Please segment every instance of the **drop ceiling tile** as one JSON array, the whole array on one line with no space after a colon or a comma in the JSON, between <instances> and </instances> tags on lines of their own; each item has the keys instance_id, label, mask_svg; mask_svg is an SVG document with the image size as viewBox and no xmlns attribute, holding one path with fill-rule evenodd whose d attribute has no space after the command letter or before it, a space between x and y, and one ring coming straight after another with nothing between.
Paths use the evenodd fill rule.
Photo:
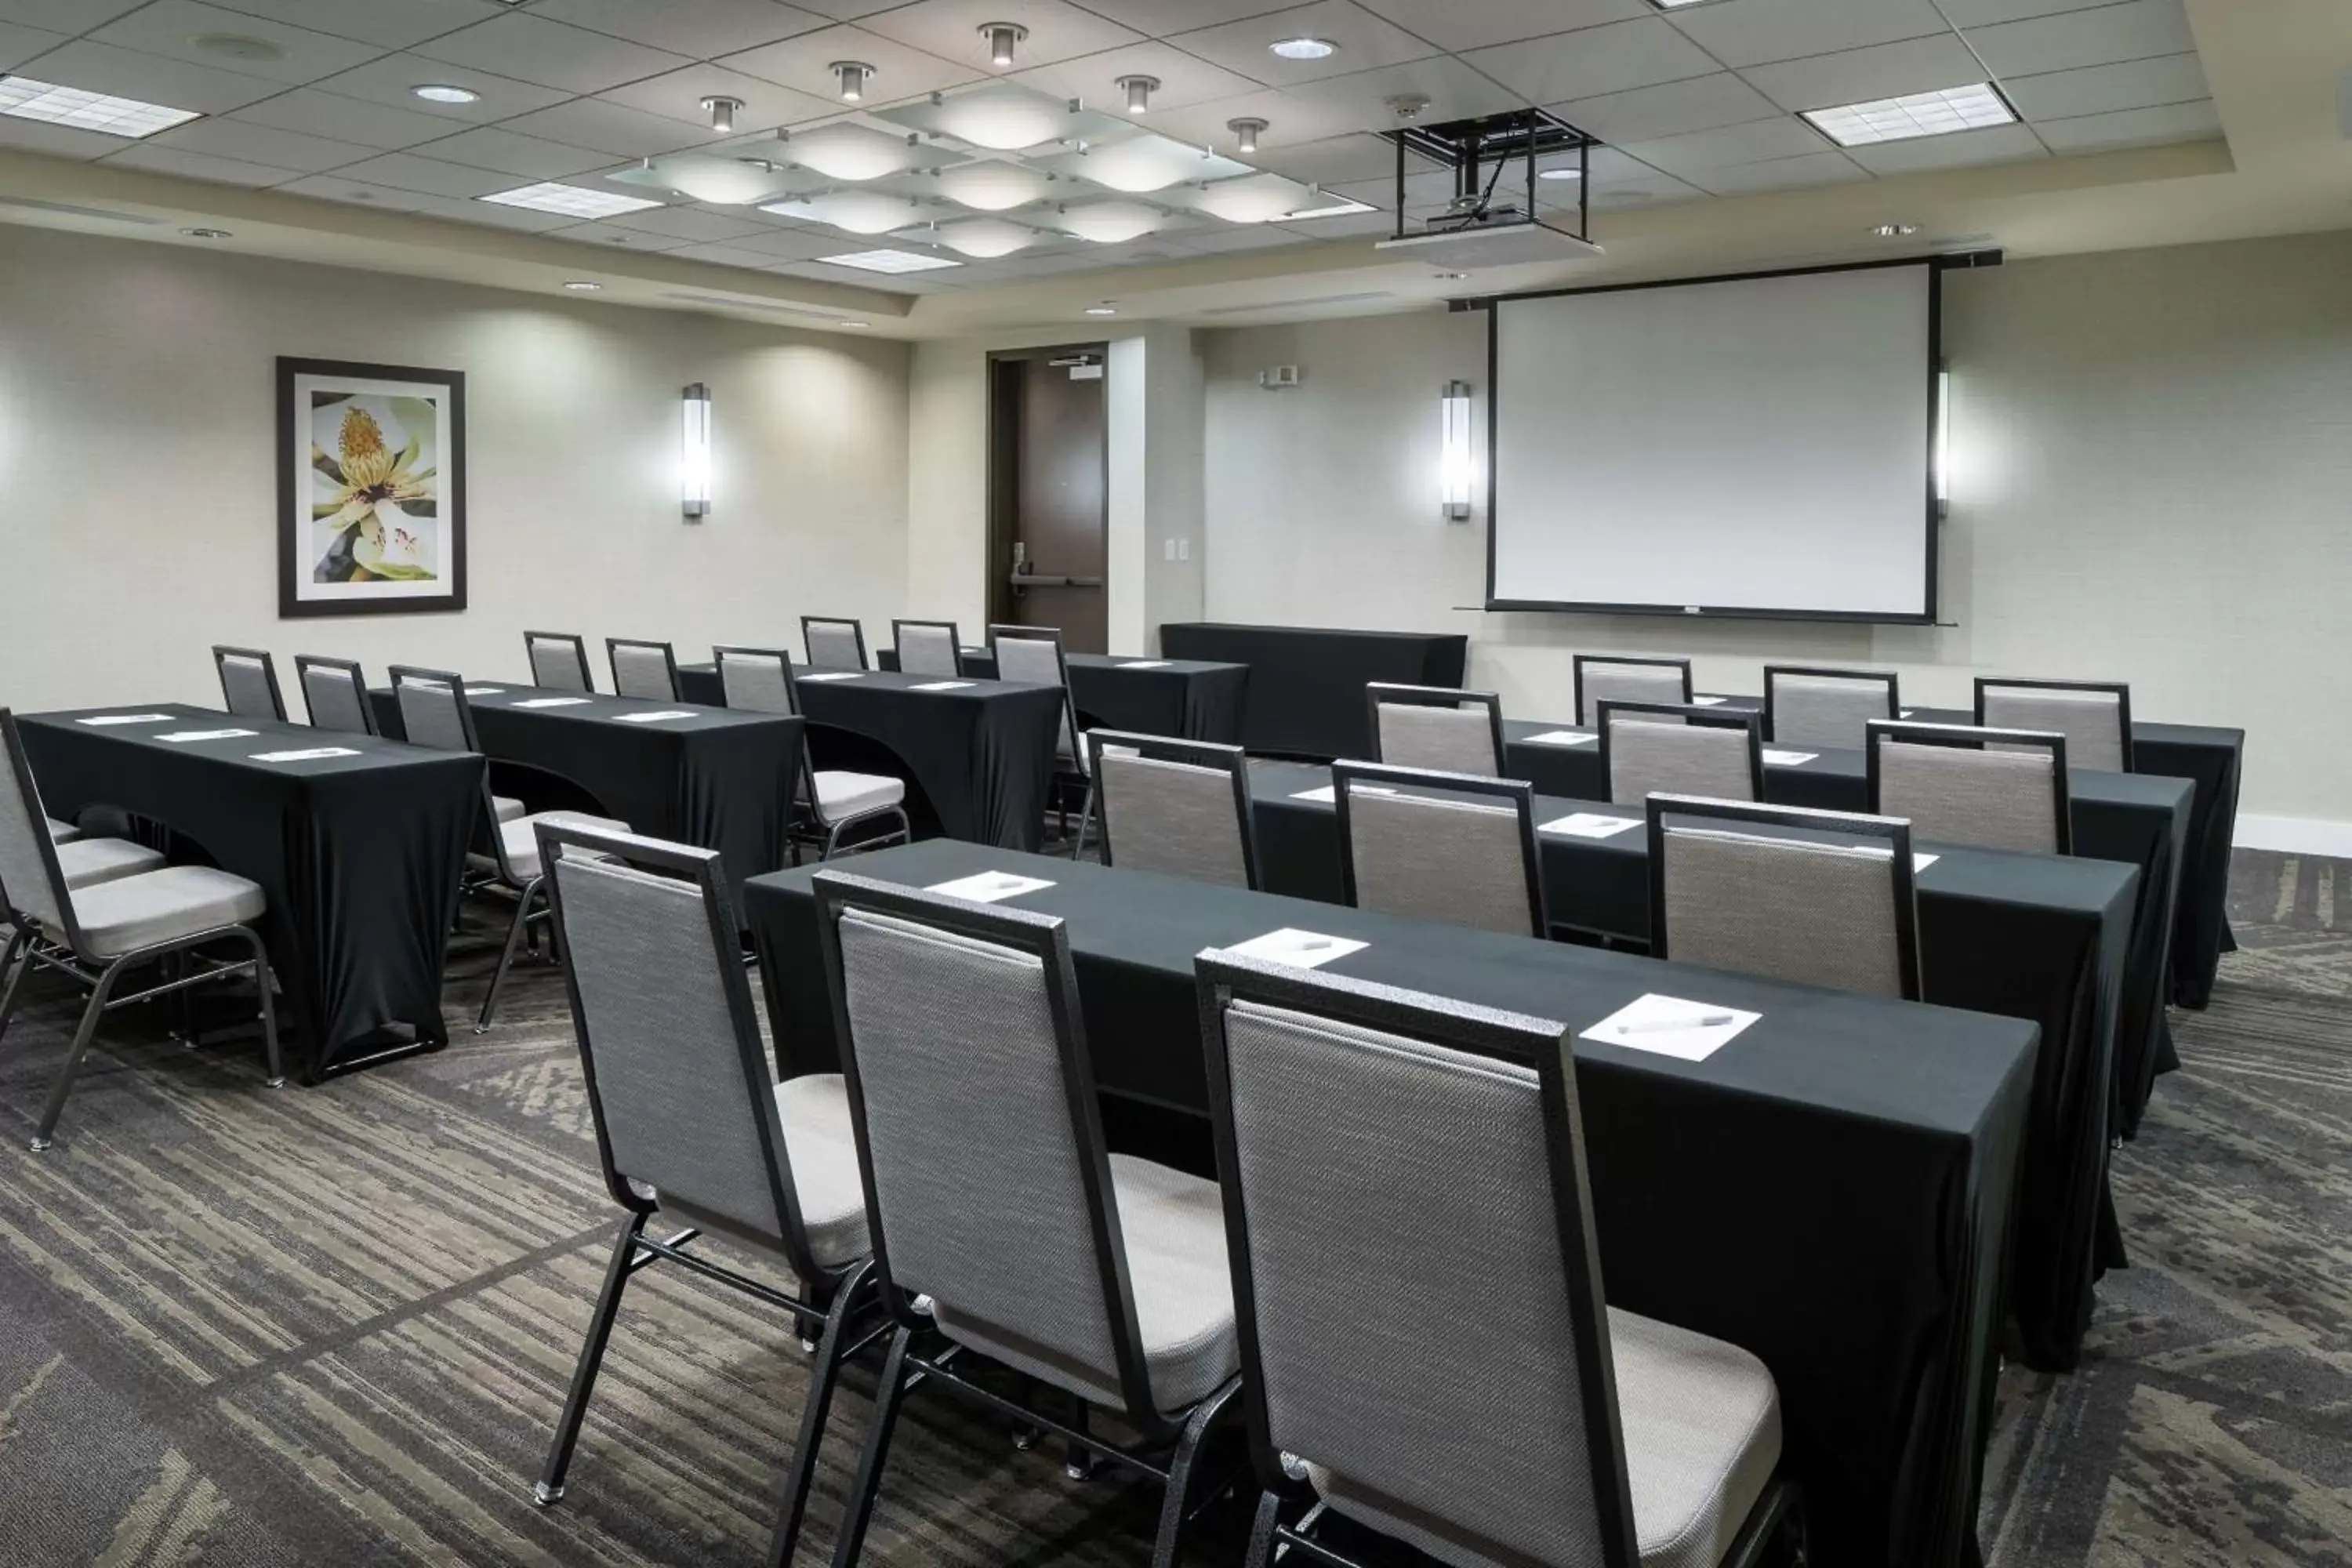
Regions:
<instances>
[{"instance_id":1,"label":"drop ceiling tile","mask_svg":"<svg viewBox=\"0 0 2352 1568\"><path fill-rule=\"evenodd\" d=\"M835 61L858 61L875 68L876 75L867 82L863 108L874 108L914 99L975 79L980 73L970 67L953 64L856 26L837 26L724 58L719 64L735 70L837 103L837 83L829 68Z\"/></svg>"},{"instance_id":2,"label":"drop ceiling tile","mask_svg":"<svg viewBox=\"0 0 2352 1568\"><path fill-rule=\"evenodd\" d=\"M1405 124L1390 106L1393 100L1424 98L1428 102L1416 117L1423 123L1432 123L1521 107L1521 100L1505 87L1453 56L1435 56L1419 61L1304 84L1289 89L1287 96L1311 112L1321 111L1370 131Z\"/></svg>"},{"instance_id":3,"label":"drop ceiling tile","mask_svg":"<svg viewBox=\"0 0 2352 1568\"><path fill-rule=\"evenodd\" d=\"M606 223L587 223L550 232L552 237L610 248L627 248L648 254L673 251L692 243L682 238L641 230L622 228Z\"/></svg>"},{"instance_id":4,"label":"drop ceiling tile","mask_svg":"<svg viewBox=\"0 0 2352 1568\"><path fill-rule=\"evenodd\" d=\"M1794 110L1832 107L1985 81L1985 69L1956 34L1937 36L1747 68L1741 73L1750 83L1783 107Z\"/></svg>"},{"instance_id":5,"label":"drop ceiling tile","mask_svg":"<svg viewBox=\"0 0 2352 1568\"><path fill-rule=\"evenodd\" d=\"M580 99L526 114L503 123L506 129L620 157L644 157L702 144L708 138L680 121L597 99Z\"/></svg>"},{"instance_id":6,"label":"drop ceiling tile","mask_svg":"<svg viewBox=\"0 0 2352 1568\"><path fill-rule=\"evenodd\" d=\"M2181 0L2129 0L2126 3L1975 29L1965 35L1969 45L1997 77L2004 78L2193 52L2197 47Z\"/></svg>"},{"instance_id":7,"label":"drop ceiling tile","mask_svg":"<svg viewBox=\"0 0 2352 1568\"><path fill-rule=\"evenodd\" d=\"M297 172L139 142L103 160L110 166L121 166L185 178L258 188L276 185L300 177Z\"/></svg>"},{"instance_id":8,"label":"drop ceiling tile","mask_svg":"<svg viewBox=\"0 0 2352 1568\"><path fill-rule=\"evenodd\" d=\"M573 225L579 221L574 216L473 200L437 195L425 195L418 212L470 225L540 233Z\"/></svg>"},{"instance_id":9,"label":"drop ceiling tile","mask_svg":"<svg viewBox=\"0 0 2352 1568\"><path fill-rule=\"evenodd\" d=\"M1688 182L1717 195L1733 195L1861 181L1870 176L1840 152L1828 150L1782 159L1726 166L1709 170Z\"/></svg>"},{"instance_id":10,"label":"drop ceiling tile","mask_svg":"<svg viewBox=\"0 0 2352 1568\"><path fill-rule=\"evenodd\" d=\"M1533 103L1548 103L1623 92L1633 89L1718 72L1720 65L1662 18L1654 16L1466 53L1461 58Z\"/></svg>"},{"instance_id":11,"label":"drop ceiling tile","mask_svg":"<svg viewBox=\"0 0 2352 1568\"><path fill-rule=\"evenodd\" d=\"M1244 162L1265 166L1275 150L1297 144L1323 142L1363 130L1355 116L1328 104L1310 103L1289 91L1260 89L1234 97L1220 98L1180 107L1164 106L1157 94L1150 121L1153 130L1175 139L1214 147ZM1265 155L1255 159L1238 154L1228 121L1240 118L1255 118L1267 122L1259 138ZM1199 68L1231 75L1201 61Z\"/></svg>"},{"instance_id":12,"label":"drop ceiling tile","mask_svg":"<svg viewBox=\"0 0 2352 1568\"><path fill-rule=\"evenodd\" d=\"M692 63L685 57L529 15L516 14L492 19L420 45L415 52L425 57L575 93L593 93Z\"/></svg>"},{"instance_id":13,"label":"drop ceiling tile","mask_svg":"<svg viewBox=\"0 0 2352 1568\"><path fill-rule=\"evenodd\" d=\"M1405 184L1405 205L1408 211L1421 211L1445 206L1454 194L1454 177L1450 171L1428 170L1408 174ZM1381 208L1393 209L1395 189L1392 171L1389 176L1326 186L1331 195ZM1518 186L1515 170L1506 170L1505 183L1515 194Z\"/></svg>"},{"instance_id":14,"label":"drop ceiling tile","mask_svg":"<svg viewBox=\"0 0 2352 1568\"><path fill-rule=\"evenodd\" d=\"M723 96L737 99L741 105L734 119L739 132L762 132L837 115L845 108L836 99L803 92L716 64L698 64L597 94L599 100L672 119L707 132L709 114L702 106L704 99Z\"/></svg>"},{"instance_id":15,"label":"drop ceiling tile","mask_svg":"<svg viewBox=\"0 0 2352 1568\"><path fill-rule=\"evenodd\" d=\"M730 244L689 244L665 253L672 258L727 266L758 268L771 267L780 259L776 256ZM824 247L829 254L841 254L842 248L837 240ZM887 241L877 239L859 248L870 248Z\"/></svg>"},{"instance_id":16,"label":"drop ceiling tile","mask_svg":"<svg viewBox=\"0 0 2352 1568\"><path fill-rule=\"evenodd\" d=\"M386 56L314 84L320 89L454 122L452 129L467 124L492 122L563 102L568 96L564 91L412 53L398 53ZM471 103L438 103L417 99L411 89L421 85L447 85L467 89L479 96Z\"/></svg>"},{"instance_id":17,"label":"drop ceiling tile","mask_svg":"<svg viewBox=\"0 0 2352 1568\"><path fill-rule=\"evenodd\" d=\"M186 0L159 0L88 35L96 41L289 84L307 83L360 64L383 52L377 47ZM274 59L233 58L199 47L199 38L245 38L277 47L282 56Z\"/></svg>"},{"instance_id":18,"label":"drop ceiling tile","mask_svg":"<svg viewBox=\"0 0 2352 1568\"><path fill-rule=\"evenodd\" d=\"M1151 76L1162 84L1150 97L1150 112L1138 122L1173 134L1167 116L1204 104L1259 91L1259 82L1162 42L1146 42L1014 72L1009 79L1058 98L1077 98L1089 107L1114 113L1123 111L1123 99L1116 83L1119 77L1134 74Z\"/></svg>"},{"instance_id":19,"label":"drop ceiling tile","mask_svg":"<svg viewBox=\"0 0 2352 1568\"><path fill-rule=\"evenodd\" d=\"M129 144L124 138L46 122L0 116L0 149L25 151L55 157L85 160L95 159L121 150Z\"/></svg>"},{"instance_id":20,"label":"drop ceiling tile","mask_svg":"<svg viewBox=\"0 0 2352 1568\"><path fill-rule=\"evenodd\" d=\"M611 165L613 155L545 141L497 127L480 127L419 146L416 150L422 156L517 176L531 181L553 181Z\"/></svg>"},{"instance_id":21,"label":"drop ceiling tile","mask_svg":"<svg viewBox=\"0 0 2352 1568\"><path fill-rule=\"evenodd\" d=\"M1736 68L1948 33L1951 28L1931 0L1723 0L1673 14L1673 25L1723 63Z\"/></svg>"},{"instance_id":22,"label":"drop ceiling tile","mask_svg":"<svg viewBox=\"0 0 2352 1568\"><path fill-rule=\"evenodd\" d=\"M1327 185L1393 176L1396 149L1393 144L1380 136L1361 132L1269 149L1249 161L1258 167L1304 182ZM1409 171L1425 166L1418 159L1408 159Z\"/></svg>"},{"instance_id":23,"label":"drop ceiling tile","mask_svg":"<svg viewBox=\"0 0 2352 1568\"><path fill-rule=\"evenodd\" d=\"M1657 171L1609 182L1597 182L1590 198L1592 210L1601 211L1646 205L1662 205L1705 197L1708 193Z\"/></svg>"},{"instance_id":24,"label":"drop ceiling tile","mask_svg":"<svg viewBox=\"0 0 2352 1568\"><path fill-rule=\"evenodd\" d=\"M1953 26L1963 28L1996 25L2011 21L2111 4L2114 0L1938 0L1939 8Z\"/></svg>"},{"instance_id":25,"label":"drop ceiling tile","mask_svg":"<svg viewBox=\"0 0 2352 1568\"><path fill-rule=\"evenodd\" d=\"M227 8L391 48L401 48L506 13L509 7L496 0L223 0Z\"/></svg>"},{"instance_id":26,"label":"drop ceiling tile","mask_svg":"<svg viewBox=\"0 0 2352 1568\"><path fill-rule=\"evenodd\" d=\"M224 113L283 90L280 84L258 78L83 39L70 42L38 58L37 79L202 113Z\"/></svg>"},{"instance_id":27,"label":"drop ceiling tile","mask_svg":"<svg viewBox=\"0 0 2352 1568\"><path fill-rule=\"evenodd\" d=\"M1553 112L1603 142L1621 143L1675 136L1769 117L1778 107L1733 72L1717 73L1598 97L1580 99L1550 106Z\"/></svg>"},{"instance_id":28,"label":"drop ceiling tile","mask_svg":"<svg viewBox=\"0 0 2352 1568\"><path fill-rule=\"evenodd\" d=\"M1168 237L1169 245L1181 252L1209 255L1267 248L1299 243L1303 234L1278 225L1224 225L1215 228L1193 230ZM1384 226L1391 221L1385 214L1380 215Z\"/></svg>"},{"instance_id":29,"label":"drop ceiling tile","mask_svg":"<svg viewBox=\"0 0 2352 1568\"><path fill-rule=\"evenodd\" d=\"M146 0L0 0L0 20L17 23L61 35L76 36L142 5Z\"/></svg>"},{"instance_id":30,"label":"drop ceiling tile","mask_svg":"<svg viewBox=\"0 0 2352 1568\"><path fill-rule=\"evenodd\" d=\"M1144 41L1140 33L1061 0L923 0L874 16L863 25L872 32L969 67L978 73L994 74L987 41L979 30L986 24L1007 19L1028 28L1028 37L1017 43L1013 69L1045 65Z\"/></svg>"},{"instance_id":31,"label":"drop ceiling tile","mask_svg":"<svg viewBox=\"0 0 2352 1568\"><path fill-rule=\"evenodd\" d=\"M299 173L317 173L376 156L377 148L254 124L237 119L208 117L163 132L150 140L150 144Z\"/></svg>"},{"instance_id":32,"label":"drop ceiling tile","mask_svg":"<svg viewBox=\"0 0 2352 1568\"><path fill-rule=\"evenodd\" d=\"M1439 53L1437 47L1348 0L1319 0L1315 4L1281 10L1173 37L1175 46L1257 82L1284 87L1409 62ZM1302 37L1321 38L1338 46L1336 53L1319 60L1290 60L1274 54L1268 46L1277 41Z\"/></svg>"},{"instance_id":33,"label":"drop ceiling tile","mask_svg":"<svg viewBox=\"0 0 2352 1568\"><path fill-rule=\"evenodd\" d=\"M237 110L231 120L386 150L402 148L447 135L456 127L446 119L305 88Z\"/></svg>"},{"instance_id":34,"label":"drop ceiling tile","mask_svg":"<svg viewBox=\"0 0 2352 1568\"><path fill-rule=\"evenodd\" d=\"M529 15L588 29L696 59L706 59L761 46L830 25L828 16L772 0L537 0Z\"/></svg>"},{"instance_id":35,"label":"drop ceiling tile","mask_svg":"<svg viewBox=\"0 0 2352 1568\"><path fill-rule=\"evenodd\" d=\"M1395 230L1394 211L1376 205L1371 212L1347 214L1297 221L1280 226L1267 225L1259 226L1277 229L1297 240L1323 243L1367 238L1391 238Z\"/></svg>"},{"instance_id":36,"label":"drop ceiling tile","mask_svg":"<svg viewBox=\"0 0 2352 1568\"><path fill-rule=\"evenodd\" d=\"M840 254L842 240L838 234L817 228L772 226L723 242L730 247L760 255L763 266L786 261L803 261L825 255Z\"/></svg>"},{"instance_id":37,"label":"drop ceiling tile","mask_svg":"<svg viewBox=\"0 0 2352 1568\"><path fill-rule=\"evenodd\" d=\"M1802 122L1783 113L1770 119L1658 140L1625 144L1622 151L1638 161L1681 178L1690 179L1713 170L1739 164L1800 156L1823 150L1821 136Z\"/></svg>"},{"instance_id":38,"label":"drop ceiling tile","mask_svg":"<svg viewBox=\"0 0 2352 1568\"><path fill-rule=\"evenodd\" d=\"M1654 16L1648 0L1359 0L1368 9L1444 49L1455 51Z\"/></svg>"},{"instance_id":39,"label":"drop ceiling tile","mask_svg":"<svg viewBox=\"0 0 2352 1568\"><path fill-rule=\"evenodd\" d=\"M1979 165L2048 156L2042 141L2029 125L2015 124L1928 137L1920 137L1844 149L1845 155L1872 172L1882 176L1939 169Z\"/></svg>"},{"instance_id":40,"label":"drop ceiling tile","mask_svg":"<svg viewBox=\"0 0 2352 1568\"><path fill-rule=\"evenodd\" d=\"M856 21L866 16L905 4L907 0L798 0L798 8L809 11L835 22Z\"/></svg>"},{"instance_id":41,"label":"drop ceiling tile","mask_svg":"<svg viewBox=\"0 0 2352 1568\"><path fill-rule=\"evenodd\" d=\"M720 210L692 205L679 205L618 215L606 222L606 226L701 243L716 243L765 232L776 226L739 209Z\"/></svg>"},{"instance_id":42,"label":"drop ceiling tile","mask_svg":"<svg viewBox=\"0 0 2352 1568\"><path fill-rule=\"evenodd\" d=\"M66 36L0 20L0 70L14 68L67 41Z\"/></svg>"},{"instance_id":43,"label":"drop ceiling tile","mask_svg":"<svg viewBox=\"0 0 2352 1568\"><path fill-rule=\"evenodd\" d=\"M528 182L502 173L476 168L407 153L393 153L350 165L341 172L351 179L446 197L470 198L512 189Z\"/></svg>"},{"instance_id":44,"label":"drop ceiling tile","mask_svg":"<svg viewBox=\"0 0 2352 1568\"><path fill-rule=\"evenodd\" d=\"M2147 108L2126 110L2039 122L2035 127L2044 141L2059 153L2074 153L2127 146L2165 144L2217 140L2223 132L2215 104L2210 100Z\"/></svg>"},{"instance_id":45,"label":"drop ceiling tile","mask_svg":"<svg viewBox=\"0 0 2352 1568\"><path fill-rule=\"evenodd\" d=\"M433 198L418 193L352 180L331 174L310 175L276 187L281 193L395 212L416 212Z\"/></svg>"},{"instance_id":46,"label":"drop ceiling tile","mask_svg":"<svg viewBox=\"0 0 2352 1568\"><path fill-rule=\"evenodd\" d=\"M2012 104L2029 121L2069 118L2118 110L2193 102L2210 96L2198 57L2192 53L2010 79L2002 84Z\"/></svg>"}]
</instances>

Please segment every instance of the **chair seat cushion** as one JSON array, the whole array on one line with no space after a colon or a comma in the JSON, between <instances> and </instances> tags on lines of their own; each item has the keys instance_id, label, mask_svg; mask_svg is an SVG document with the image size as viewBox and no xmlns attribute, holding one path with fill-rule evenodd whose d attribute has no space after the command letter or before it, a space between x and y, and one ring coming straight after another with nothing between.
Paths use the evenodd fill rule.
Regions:
<instances>
[{"instance_id":1,"label":"chair seat cushion","mask_svg":"<svg viewBox=\"0 0 2352 1568\"><path fill-rule=\"evenodd\" d=\"M75 825L52 818L45 818L47 829L53 840L60 844L69 842L80 837L80 830Z\"/></svg>"},{"instance_id":2,"label":"chair seat cushion","mask_svg":"<svg viewBox=\"0 0 2352 1568\"><path fill-rule=\"evenodd\" d=\"M69 889L78 889L162 868L166 863L163 853L128 840L110 837L77 837L56 846L58 860Z\"/></svg>"},{"instance_id":3,"label":"chair seat cushion","mask_svg":"<svg viewBox=\"0 0 2352 1568\"><path fill-rule=\"evenodd\" d=\"M835 1267L863 1257L870 1251L862 1172L843 1074L809 1074L776 1084L774 1094L793 1180L811 1251L819 1264Z\"/></svg>"},{"instance_id":4,"label":"chair seat cushion","mask_svg":"<svg viewBox=\"0 0 2352 1568\"><path fill-rule=\"evenodd\" d=\"M522 801L512 797L492 796L496 822L502 824L517 820L527 815L527 808Z\"/></svg>"},{"instance_id":5,"label":"chair seat cushion","mask_svg":"<svg viewBox=\"0 0 2352 1568\"><path fill-rule=\"evenodd\" d=\"M541 822L578 826L620 833L632 831L625 822L577 813L561 811L533 814L501 823L498 826L513 875L526 881L539 877L541 868L536 828ZM468 856L469 865L478 869L495 872L498 868L493 858L478 854Z\"/></svg>"},{"instance_id":6,"label":"chair seat cushion","mask_svg":"<svg viewBox=\"0 0 2352 1568\"><path fill-rule=\"evenodd\" d=\"M818 813L832 823L898 805L905 799L905 782L893 777L835 771L816 771L813 776Z\"/></svg>"},{"instance_id":7,"label":"chair seat cushion","mask_svg":"<svg viewBox=\"0 0 2352 1568\"><path fill-rule=\"evenodd\" d=\"M215 928L255 921L266 912L267 903L262 889L251 881L212 868L180 865L76 889L72 893L74 910L89 951L98 957L110 958Z\"/></svg>"}]
</instances>

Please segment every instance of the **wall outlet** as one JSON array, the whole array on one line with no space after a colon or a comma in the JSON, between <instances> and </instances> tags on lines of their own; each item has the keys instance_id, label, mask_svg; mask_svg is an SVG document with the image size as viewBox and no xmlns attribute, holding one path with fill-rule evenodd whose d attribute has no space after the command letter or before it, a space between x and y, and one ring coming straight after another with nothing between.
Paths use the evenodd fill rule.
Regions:
<instances>
[{"instance_id":1,"label":"wall outlet","mask_svg":"<svg viewBox=\"0 0 2352 1568\"><path fill-rule=\"evenodd\" d=\"M1175 562L1178 558L1178 546L1177 542L1173 537L1164 540L1164 559L1168 562Z\"/></svg>"},{"instance_id":2,"label":"wall outlet","mask_svg":"<svg viewBox=\"0 0 2352 1568\"><path fill-rule=\"evenodd\" d=\"M1176 550L1176 558L1180 561L1189 561L1189 539L1181 537L1175 541Z\"/></svg>"},{"instance_id":3,"label":"wall outlet","mask_svg":"<svg viewBox=\"0 0 2352 1568\"><path fill-rule=\"evenodd\" d=\"M1293 365L1278 365L1261 370L1258 374L1258 384L1264 389L1276 390L1297 388L1301 383L1300 366Z\"/></svg>"}]
</instances>

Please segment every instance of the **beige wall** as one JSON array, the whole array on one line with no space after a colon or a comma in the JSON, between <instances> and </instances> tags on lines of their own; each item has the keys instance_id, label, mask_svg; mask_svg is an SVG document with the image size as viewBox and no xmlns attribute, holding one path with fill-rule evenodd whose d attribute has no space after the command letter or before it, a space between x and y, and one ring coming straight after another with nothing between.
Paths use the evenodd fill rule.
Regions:
<instances>
[{"instance_id":1,"label":"beige wall","mask_svg":"<svg viewBox=\"0 0 2352 1568\"><path fill-rule=\"evenodd\" d=\"M226 642L362 658L376 676L388 660L444 664L488 678L519 678L525 626L582 631L598 651L605 635L668 637L701 659L713 641L793 643L802 612L849 613L885 622L907 603L908 354L905 345L131 242L9 226L0 230L0 700L20 709L172 699L217 701L208 645ZM277 618L275 356L282 354L456 369L467 374L469 608L466 613L286 621ZM697 380L712 387L719 460L712 515L686 523L678 506L679 388Z\"/></svg>"},{"instance_id":2,"label":"beige wall","mask_svg":"<svg viewBox=\"0 0 2352 1568\"><path fill-rule=\"evenodd\" d=\"M1978 672L2129 679L2142 717L2247 728L2246 810L2267 816L2352 821L2352 651L2342 605L2352 571L2352 235L2337 234L2016 263L1947 279L1946 342L1955 377L1953 511L1943 539L1943 628L1478 613L1484 583L1485 517L1452 527L1438 520L1435 486L1439 387L1454 375L1486 389L1483 317L1431 315L1202 333L1206 368L1206 614L1215 619L1460 630L1473 637L1471 680L1502 691L1508 712L1566 717L1573 650L1687 651L1704 686L1754 691L1765 658L1842 660L1899 668L1908 700L1964 703ZM1305 369L1300 389L1261 392L1255 371L1288 362Z\"/></svg>"}]
</instances>

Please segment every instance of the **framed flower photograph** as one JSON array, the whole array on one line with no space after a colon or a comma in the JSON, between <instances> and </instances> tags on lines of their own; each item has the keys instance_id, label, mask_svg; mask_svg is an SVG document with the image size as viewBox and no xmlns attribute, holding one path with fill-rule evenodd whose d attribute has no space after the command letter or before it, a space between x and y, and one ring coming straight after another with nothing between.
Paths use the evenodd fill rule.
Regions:
<instances>
[{"instance_id":1,"label":"framed flower photograph","mask_svg":"<svg viewBox=\"0 0 2352 1568\"><path fill-rule=\"evenodd\" d=\"M281 617L462 610L466 607L465 378L457 372L281 357L277 361L279 437L279 576Z\"/></svg>"}]
</instances>

